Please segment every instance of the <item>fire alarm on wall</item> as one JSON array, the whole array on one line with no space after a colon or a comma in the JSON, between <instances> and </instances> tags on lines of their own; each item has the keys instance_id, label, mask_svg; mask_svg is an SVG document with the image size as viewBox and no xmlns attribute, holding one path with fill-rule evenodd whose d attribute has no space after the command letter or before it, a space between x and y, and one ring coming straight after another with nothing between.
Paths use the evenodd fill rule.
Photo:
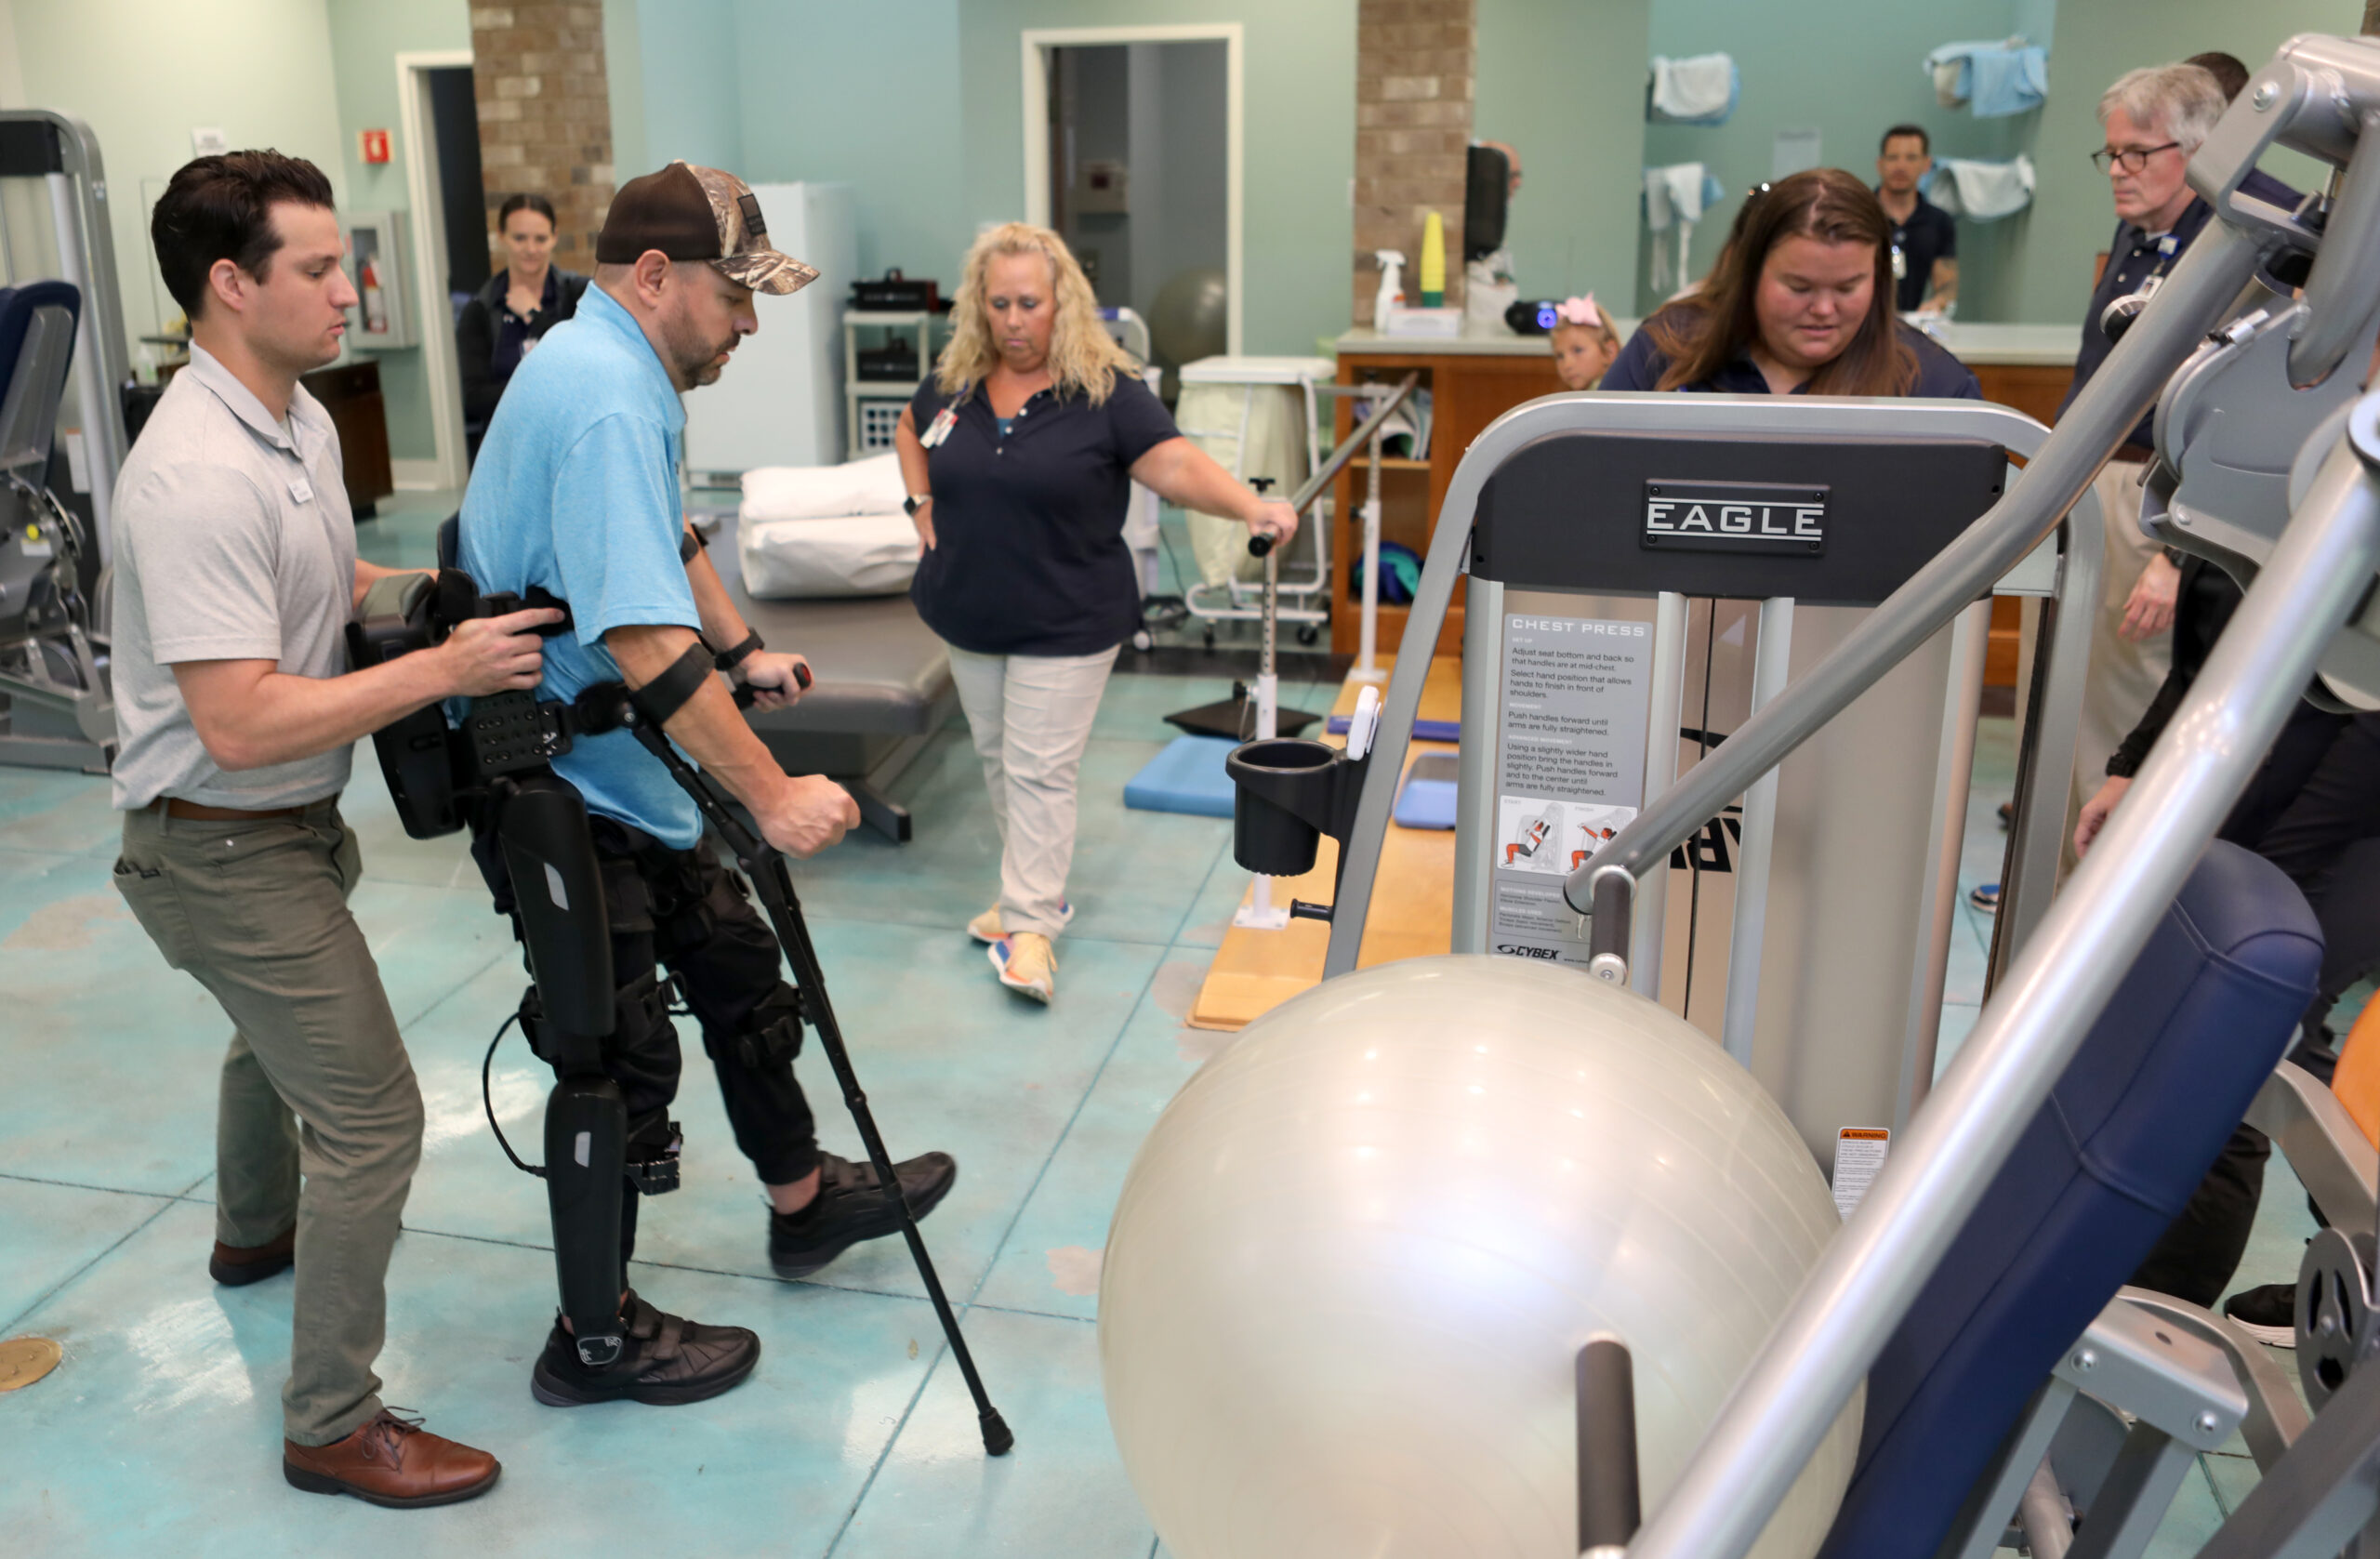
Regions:
<instances>
[{"instance_id":1,"label":"fire alarm on wall","mask_svg":"<svg viewBox=\"0 0 2380 1559\"><path fill-rule=\"evenodd\" d=\"M385 129L364 129L359 134L361 160L367 165L385 165L391 162L390 133Z\"/></svg>"}]
</instances>

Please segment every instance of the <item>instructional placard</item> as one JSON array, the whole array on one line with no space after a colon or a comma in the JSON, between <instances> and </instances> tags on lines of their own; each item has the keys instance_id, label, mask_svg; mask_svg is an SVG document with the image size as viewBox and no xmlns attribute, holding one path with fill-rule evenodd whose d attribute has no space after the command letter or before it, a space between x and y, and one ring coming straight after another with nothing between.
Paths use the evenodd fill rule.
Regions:
<instances>
[{"instance_id":1,"label":"instructional placard","mask_svg":"<svg viewBox=\"0 0 2380 1559\"><path fill-rule=\"evenodd\" d=\"M1883 1168L1888 1155L1891 1132L1887 1128L1845 1128L1839 1129L1831 1185L1833 1198L1840 1216L1847 1221Z\"/></svg>"},{"instance_id":2,"label":"instructional placard","mask_svg":"<svg viewBox=\"0 0 2380 1559\"><path fill-rule=\"evenodd\" d=\"M1498 810L1489 948L1505 956L1583 963L1588 954L1580 921L1562 899L1562 881L1635 816L1641 806L1650 696L1651 624L1633 621L1514 614L1505 620L1497 773Z\"/></svg>"}]
</instances>

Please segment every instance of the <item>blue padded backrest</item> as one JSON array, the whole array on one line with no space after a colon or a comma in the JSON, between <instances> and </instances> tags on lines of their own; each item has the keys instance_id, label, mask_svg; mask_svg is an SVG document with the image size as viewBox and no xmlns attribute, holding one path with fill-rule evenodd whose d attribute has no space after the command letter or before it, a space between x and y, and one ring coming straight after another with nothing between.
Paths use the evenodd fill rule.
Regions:
<instances>
[{"instance_id":1,"label":"blue padded backrest","mask_svg":"<svg viewBox=\"0 0 2380 1559\"><path fill-rule=\"evenodd\" d=\"M2281 1056L2316 987L2322 937L2300 892L2276 866L2235 845L2211 844L2045 1103L1870 1373L1860 1460L1820 1559L1903 1559L1932 1554L2031 1395L2178 1215Z\"/></svg>"},{"instance_id":2,"label":"blue padded backrest","mask_svg":"<svg viewBox=\"0 0 2380 1559\"><path fill-rule=\"evenodd\" d=\"M0 288L0 395L5 395L23 344L25 334L36 310L46 305L60 305L79 323L79 291L72 284L55 280L32 282L11 288Z\"/></svg>"}]
</instances>

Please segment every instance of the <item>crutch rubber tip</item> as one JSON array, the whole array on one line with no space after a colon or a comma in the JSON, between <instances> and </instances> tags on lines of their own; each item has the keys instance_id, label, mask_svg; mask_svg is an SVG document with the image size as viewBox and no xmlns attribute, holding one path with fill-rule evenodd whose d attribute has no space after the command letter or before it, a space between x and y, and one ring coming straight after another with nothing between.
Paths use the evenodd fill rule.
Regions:
<instances>
[{"instance_id":1,"label":"crutch rubber tip","mask_svg":"<svg viewBox=\"0 0 2380 1559\"><path fill-rule=\"evenodd\" d=\"M986 1407L978 1416L986 1454L994 1457L1004 1456L1013 1447L1014 1436L997 1408Z\"/></svg>"}]
</instances>

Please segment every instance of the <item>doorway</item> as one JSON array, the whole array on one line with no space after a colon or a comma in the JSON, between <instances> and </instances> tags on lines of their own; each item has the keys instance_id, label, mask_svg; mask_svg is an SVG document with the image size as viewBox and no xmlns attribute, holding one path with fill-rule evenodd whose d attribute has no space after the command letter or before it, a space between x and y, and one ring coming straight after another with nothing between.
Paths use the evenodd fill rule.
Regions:
<instances>
[{"instance_id":1,"label":"doorway","mask_svg":"<svg viewBox=\"0 0 2380 1559\"><path fill-rule=\"evenodd\" d=\"M399 92L399 151L404 161L412 220L409 230L422 356L434 437L434 457L430 461L395 461L397 486L461 489L468 475L454 326L458 309L491 275L485 199L482 184L469 50L400 52L395 58Z\"/></svg>"},{"instance_id":2,"label":"doorway","mask_svg":"<svg viewBox=\"0 0 2380 1559\"><path fill-rule=\"evenodd\" d=\"M1078 256L1102 306L1130 308L1151 325L1155 361L1170 371L1185 360L1241 350L1241 28L1236 24L1027 31L1024 35L1026 219L1056 230Z\"/></svg>"}]
</instances>

